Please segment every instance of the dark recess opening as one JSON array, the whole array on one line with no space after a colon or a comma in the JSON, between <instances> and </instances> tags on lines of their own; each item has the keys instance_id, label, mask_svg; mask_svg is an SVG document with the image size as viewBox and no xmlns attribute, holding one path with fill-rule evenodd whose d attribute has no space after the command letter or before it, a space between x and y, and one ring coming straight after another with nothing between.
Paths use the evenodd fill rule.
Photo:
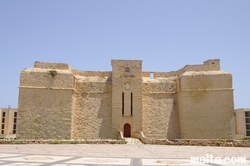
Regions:
<instances>
[{"instance_id":1,"label":"dark recess opening","mask_svg":"<svg viewBox=\"0 0 250 166\"><path fill-rule=\"evenodd\" d=\"M124 115L124 91L122 94L122 115Z\"/></svg>"},{"instance_id":2,"label":"dark recess opening","mask_svg":"<svg viewBox=\"0 0 250 166\"><path fill-rule=\"evenodd\" d=\"M133 115L133 93L131 93L131 115Z\"/></svg>"}]
</instances>

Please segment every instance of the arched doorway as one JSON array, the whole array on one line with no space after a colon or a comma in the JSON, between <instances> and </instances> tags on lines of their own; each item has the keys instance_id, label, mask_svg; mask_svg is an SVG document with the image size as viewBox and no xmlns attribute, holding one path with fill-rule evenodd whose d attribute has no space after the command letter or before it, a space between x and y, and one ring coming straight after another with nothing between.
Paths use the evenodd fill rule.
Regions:
<instances>
[{"instance_id":1,"label":"arched doorway","mask_svg":"<svg viewBox=\"0 0 250 166\"><path fill-rule=\"evenodd\" d=\"M124 137L131 137L131 128L130 124L126 123L124 126Z\"/></svg>"}]
</instances>

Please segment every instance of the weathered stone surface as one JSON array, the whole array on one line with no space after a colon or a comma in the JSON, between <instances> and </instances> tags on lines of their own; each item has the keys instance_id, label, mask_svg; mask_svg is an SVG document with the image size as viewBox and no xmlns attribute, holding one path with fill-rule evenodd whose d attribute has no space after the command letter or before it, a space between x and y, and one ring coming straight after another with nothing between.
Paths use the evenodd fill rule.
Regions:
<instances>
[{"instance_id":1,"label":"weathered stone surface","mask_svg":"<svg viewBox=\"0 0 250 166\"><path fill-rule=\"evenodd\" d=\"M235 137L234 111L232 81L232 74L220 71L220 65L219 60L211 60L205 61L203 65L188 65L177 71L167 72L142 72L142 61L138 60L112 60L112 71L108 72L99 72L83 71L71 69L69 64L36 62L33 68L23 70L20 76L18 117L17 126L17 138L30 139L93 139L99 138L106 139L110 138L117 139L119 133L123 133L125 137L134 137L138 136L157 144L160 140L189 139L197 138L202 139L218 139L225 138L230 139ZM176 142L166 142L172 144Z\"/></svg>"},{"instance_id":2,"label":"weathered stone surface","mask_svg":"<svg viewBox=\"0 0 250 166\"><path fill-rule=\"evenodd\" d=\"M180 87L178 95L179 100L179 113L181 132L181 138L185 139L189 139L196 138L204 139L207 138L211 139L220 138L235 138L235 125L234 108L233 99L232 78L231 74L226 73L221 71L210 71L206 72L202 71L203 72L187 72L183 73L180 77Z\"/></svg>"},{"instance_id":3,"label":"weathered stone surface","mask_svg":"<svg viewBox=\"0 0 250 166\"><path fill-rule=\"evenodd\" d=\"M108 80L108 78L86 78L76 77L76 85L74 99L74 108L73 117L72 134L73 132L72 138L79 139L109 138L112 138L111 125L111 84Z\"/></svg>"}]
</instances>

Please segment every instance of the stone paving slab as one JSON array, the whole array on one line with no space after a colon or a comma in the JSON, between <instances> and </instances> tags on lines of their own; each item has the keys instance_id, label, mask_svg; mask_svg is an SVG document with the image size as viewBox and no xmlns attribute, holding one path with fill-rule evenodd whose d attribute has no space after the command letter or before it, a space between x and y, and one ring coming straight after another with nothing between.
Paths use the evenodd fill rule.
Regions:
<instances>
[{"instance_id":1,"label":"stone paving slab","mask_svg":"<svg viewBox=\"0 0 250 166\"><path fill-rule=\"evenodd\" d=\"M36 166L77 166L82 165L91 166L118 166L116 165L125 166L139 166L143 165L148 166L160 166L165 165L171 166L204 165L208 166L237 165L241 166L246 165L250 166L250 148L228 147L215 147L203 146L199 147L191 146L177 146L155 145L104 145L79 144L73 145L63 145L37 144L39 145L31 144L24 145L0 145L0 165L9 166ZM207 154L210 154L214 156L223 158L228 157L246 157L248 163L244 164L194 164L190 163L190 157L201 157Z\"/></svg>"}]
</instances>

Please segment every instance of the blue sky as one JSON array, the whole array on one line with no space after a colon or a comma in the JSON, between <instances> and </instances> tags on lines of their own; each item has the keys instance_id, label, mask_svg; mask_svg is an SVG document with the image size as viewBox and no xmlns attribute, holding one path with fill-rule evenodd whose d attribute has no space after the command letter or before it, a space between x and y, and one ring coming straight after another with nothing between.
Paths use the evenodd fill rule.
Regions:
<instances>
[{"instance_id":1,"label":"blue sky","mask_svg":"<svg viewBox=\"0 0 250 166\"><path fill-rule=\"evenodd\" d=\"M250 51L250 0L244 0L182 0L153 0L139 0L135 1L129 0L93 0L89 1L79 0L19 0L0 0L0 69L1 73L0 82L0 108L4 108L9 106L18 107L18 90L21 69L33 67L35 61L56 62L68 63L72 68L91 71L111 71L111 59L134 59L143 60L143 71L170 71L177 70L188 64L201 64L208 59L221 59L221 70L232 73L233 77L234 98L235 108L250 108L250 79L249 75Z\"/></svg>"}]
</instances>

